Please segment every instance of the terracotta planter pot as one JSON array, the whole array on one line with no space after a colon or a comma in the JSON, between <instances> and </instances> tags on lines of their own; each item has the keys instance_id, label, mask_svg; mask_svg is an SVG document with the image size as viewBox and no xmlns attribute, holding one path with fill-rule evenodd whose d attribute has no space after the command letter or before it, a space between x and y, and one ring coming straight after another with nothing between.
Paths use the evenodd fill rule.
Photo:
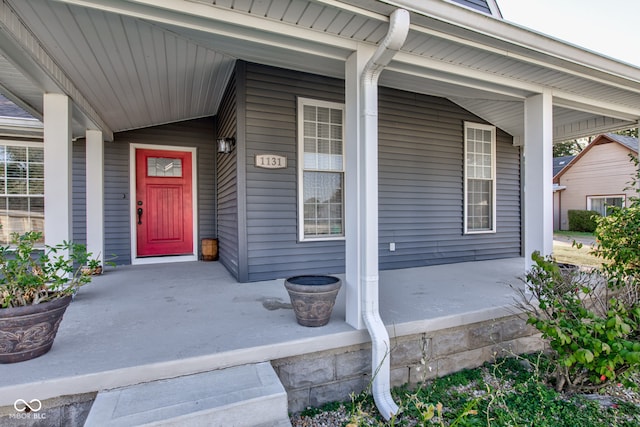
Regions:
<instances>
[{"instance_id":1,"label":"terracotta planter pot","mask_svg":"<svg viewBox=\"0 0 640 427\"><path fill-rule=\"evenodd\" d=\"M38 357L48 352L52 345L64 313L73 298L68 296L39 304L14 308L0 309L0 363L11 363L23 361Z\"/></svg>"},{"instance_id":2,"label":"terracotta planter pot","mask_svg":"<svg viewBox=\"0 0 640 427\"><path fill-rule=\"evenodd\" d=\"M341 286L341 281L338 277L319 275L305 275L292 277L285 280L285 286L289 294L291 301L297 320L300 325L314 327L326 325L329 321L335 302L335 300Z\"/></svg>"}]
</instances>

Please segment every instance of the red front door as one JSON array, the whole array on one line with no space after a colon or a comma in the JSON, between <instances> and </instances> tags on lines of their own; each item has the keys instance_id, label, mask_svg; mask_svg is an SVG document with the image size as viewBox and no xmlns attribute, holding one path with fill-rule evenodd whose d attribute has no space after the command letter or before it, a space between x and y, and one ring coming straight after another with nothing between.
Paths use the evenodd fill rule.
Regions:
<instances>
[{"instance_id":1,"label":"red front door","mask_svg":"<svg viewBox=\"0 0 640 427\"><path fill-rule=\"evenodd\" d=\"M138 257L193 254L192 163L192 152L136 149L136 191L135 216L137 235L137 253Z\"/></svg>"}]
</instances>

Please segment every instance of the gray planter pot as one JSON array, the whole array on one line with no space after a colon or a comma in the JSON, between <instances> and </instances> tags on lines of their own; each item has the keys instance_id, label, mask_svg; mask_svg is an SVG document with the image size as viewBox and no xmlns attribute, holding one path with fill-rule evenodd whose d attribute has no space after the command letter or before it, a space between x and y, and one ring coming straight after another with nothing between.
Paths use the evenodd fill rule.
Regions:
<instances>
[{"instance_id":1,"label":"gray planter pot","mask_svg":"<svg viewBox=\"0 0 640 427\"><path fill-rule=\"evenodd\" d=\"M289 278L285 280L285 286L289 294L296 318L300 325L312 327L324 326L329 322L335 301L337 295L341 286L341 280L337 277L321 275L304 275Z\"/></svg>"},{"instance_id":2,"label":"gray planter pot","mask_svg":"<svg viewBox=\"0 0 640 427\"><path fill-rule=\"evenodd\" d=\"M14 363L36 358L48 352L51 348L64 313L71 302L72 297L68 296L43 303L21 307L0 309L0 363Z\"/></svg>"}]
</instances>

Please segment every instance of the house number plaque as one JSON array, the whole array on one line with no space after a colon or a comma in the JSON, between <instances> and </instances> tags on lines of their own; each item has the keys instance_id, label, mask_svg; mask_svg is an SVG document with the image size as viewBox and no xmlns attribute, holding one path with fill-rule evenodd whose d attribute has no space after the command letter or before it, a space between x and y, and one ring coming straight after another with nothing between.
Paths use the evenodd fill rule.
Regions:
<instances>
[{"instance_id":1,"label":"house number plaque","mask_svg":"<svg viewBox=\"0 0 640 427\"><path fill-rule=\"evenodd\" d=\"M287 157L273 154L259 154L255 156L255 163L256 167L264 168L269 169L281 169L287 167Z\"/></svg>"}]
</instances>

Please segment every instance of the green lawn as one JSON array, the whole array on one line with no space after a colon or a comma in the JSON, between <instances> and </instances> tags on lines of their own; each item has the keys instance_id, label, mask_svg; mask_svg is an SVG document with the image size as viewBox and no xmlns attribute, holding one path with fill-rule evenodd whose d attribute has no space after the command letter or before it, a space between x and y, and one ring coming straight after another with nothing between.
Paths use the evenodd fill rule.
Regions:
<instances>
[{"instance_id":1,"label":"green lawn","mask_svg":"<svg viewBox=\"0 0 640 427\"><path fill-rule=\"evenodd\" d=\"M584 266L597 267L601 265L602 263L601 259L590 254L591 248L590 246L585 245L581 248L572 247L571 244L554 242L553 249L553 253L554 257L558 262Z\"/></svg>"},{"instance_id":2,"label":"green lawn","mask_svg":"<svg viewBox=\"0 0 640 427\"><path fill-rule=\"evenodd\" d=\"M555 259L559 262L583 266L598 267L603 263L601 259L591 255L592 246L594 241L594 237L593 233L563 231L553 233L554 237L553 254ZM574 241L582 244L581 248L573 244Z\"/></svg>"},{"instance_id":3,"label":"green lawn","mask_svg":"<svg viewBox=\"0 0 640 427\"><path fill-rule=\"evenodd\" d=\"M587 232L567 231L554 231L554 235L564 236L570 238L585 238L594 239L594 233Z\"/></svg>"},{"instance_id":4,"label":"green lawn","mask_svg":"<svg viewBox=\"0 0 640 427\"><path fill-rule=\"evenodd\" d=\"M393 389L392 394L401 411L395 418L387 422L381 419L370 396L364 393L353 397L350 402L335 403L316 409L310 408L301 414L290 417L293 427L340 426L354 427L377 426L525 426L548 427L630 427L640 425L640 410L637 392L614 383L600 395L567 395L557 392L545 384L550 369L545 355L533 354L526 356L512 357L498 360L475 369L465 370L427 382L413 389L403 388Z\"/></svg>"}]
</instances>

